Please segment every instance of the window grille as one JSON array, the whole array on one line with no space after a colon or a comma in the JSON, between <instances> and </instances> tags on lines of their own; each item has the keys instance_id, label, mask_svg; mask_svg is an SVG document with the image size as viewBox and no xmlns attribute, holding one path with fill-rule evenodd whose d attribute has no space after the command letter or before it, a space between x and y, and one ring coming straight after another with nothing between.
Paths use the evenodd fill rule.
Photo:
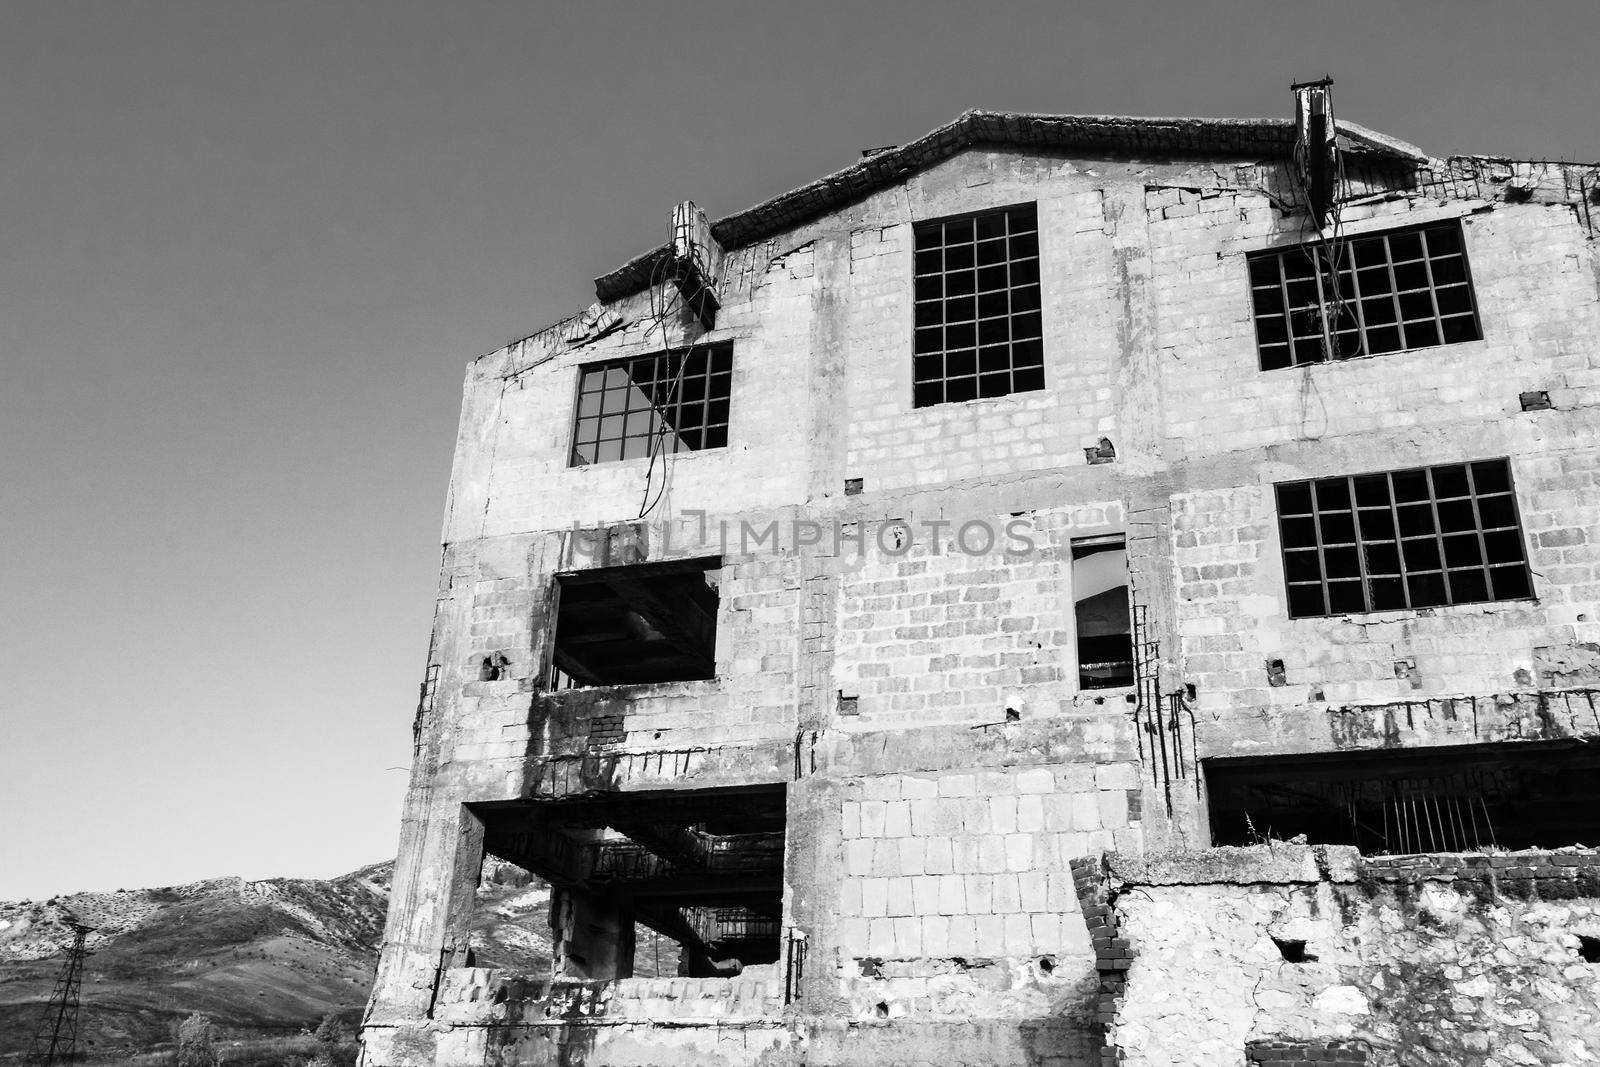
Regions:
<instances>
[{"instance_id":1,"label":"window grille","mask_svg":"<svg viewBox=\"0 0 1600 1067\"><path fill-rule=\"evenodd\" d=\"M1261 370L1479 340L1481 336L1460 223L1452 221L1325 243L1312 243L1249 255L1248 262Z\"/></svg>"},{"instance_id":2,"label":"window grille","mask_svg":"<svg viewBox=\"0 0 1600 1067\"><path fill-rule=\"evenodd\" d=\"M1285 483L1276 488L1290 616L1294 618L1528 598L1532 590L1508 459L1493 460Z\"/></svg>"},{"instance_id":3,"label":"window grille","mask_svg":"<svg viewBox=\"0 0 1600 1067\"><path fill-rule=\"evenodd\" d=\"M575 466L648 456L654 450L658 455L727 446L731 388L732 345L721 344L610 361L582 368L576 408L571 464Z\"/></svg>"},{"instance_id":4,"label":"window grille","mask_svg":"<svg viewBox=\"0 0 1600 1067\"><path fill-rule=\"evenodd\" d=\"M920 224L915 229L914 283L915 305L914 366L914 403L917 407L995 397L1044 387L1037 211L1034 204L1027 205Z\"/></svg>"}]
</instances>

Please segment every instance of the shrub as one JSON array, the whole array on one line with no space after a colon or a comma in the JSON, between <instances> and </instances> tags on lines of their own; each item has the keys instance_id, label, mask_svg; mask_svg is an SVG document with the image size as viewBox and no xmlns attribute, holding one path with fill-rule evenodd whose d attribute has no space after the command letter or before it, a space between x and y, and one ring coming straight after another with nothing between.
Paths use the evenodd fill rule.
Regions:
<instances>
[{"instance_id":1,"label":"shrub","mask_svg":"<svg viewBox=\"0 0 1600 1067\"><path fill-rule=\"evenodd\" d=\"M216 1045L217 1034L215 1025L203 1014L196 1012L180 1024L178 1030L178 1067L217 1067L219 1060Z\"/></svg>"}]
</instances>

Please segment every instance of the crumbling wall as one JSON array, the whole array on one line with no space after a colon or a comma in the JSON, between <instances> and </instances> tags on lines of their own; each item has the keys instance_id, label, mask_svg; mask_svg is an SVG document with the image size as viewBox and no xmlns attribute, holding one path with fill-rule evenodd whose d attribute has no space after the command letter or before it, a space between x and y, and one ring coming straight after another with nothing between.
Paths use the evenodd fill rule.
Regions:
<instances>
[{"instance_id":1,"label":"crumbling wall","mask_svg":"<svg viewBox=\"0 0 1600 1067\"><path fill-rule=\"evenodd\" d=\"M1600 854L1592 850L1364 858L1345 848L1310 848L1277 842L1264 846L1142 858L1115 856L1107 864L1118 930L1128 945L1127 987L1107 1035L1127 1065L1242 1064L1251 1049L1334 1043L1365 1050L1372 1064L1467 1065L1590 1062L1600 1023L1600 966L1585 958L1582 939L1600 937Z\"/></svg>"}]
</instances>

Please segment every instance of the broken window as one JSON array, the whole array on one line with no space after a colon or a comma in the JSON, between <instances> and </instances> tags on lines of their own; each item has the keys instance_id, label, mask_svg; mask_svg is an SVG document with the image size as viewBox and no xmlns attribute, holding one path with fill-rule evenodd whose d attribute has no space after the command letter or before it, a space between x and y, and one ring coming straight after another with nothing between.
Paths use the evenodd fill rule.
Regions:
<instances>
[{"instance_id":1,"label":"broken window","mask_svg":"<svg viewBox=\"0 0 1600 1067\"><path fill-rule=\"evenodd\" d=\"M1276 489L1290 616L1294 618L1527 598L1533 595L1508 459L1492 460L1277 484Z\"/></svg>"},{"instance_id":2,"label":"broken window","mask_svg":"<svg viewBox=\"0 0 1600 1067\"><path fill-rule=\"evenodd\" d=\"M1600 754L1576 742L1518 742L1409 750L1205 760L1213 845L1244 845L1305 835L1309 843L1354 845L1364 852L1402 854L1483 849L1549 848L1600 841Z\"/></svg>"},{"instance_id":3,"label":"broken window","mask_svg":"<svg viewBox=\"0 0 1600 1067\"><path fill-rule=\"evenodd\" d=\"M485 825L485 850L549 882L554 965L557 974L594 979L624 978L643 970L692 977L734 976L750 968L775 964L781 956L782 888L786 817L783 785L668 792L589 794L571 799L480 805L476 810ZM648 958L639 960L640 931L647 931Z\"/></svg>"},{"instance_id":4,"label":"broken window","mask_svg":"<svg viewBox=\"0 0 1600 1067\"><path fill-rule=\"evenodd\" d=\"M1079 682L1080 689L1098 689L1134 685L1134 671L1127 563L1125 541L1121 534L1107 537L1076 539L1072 542L1072 588L1075 605Z\"/></svg>"},{"instance_id":5,"label":"broken window","mask_svg":"<svg viewBox=\"0 0 1600 1067\"><path fill-rule=\"evenodd\" d=\"M1039 246L1036 205L1031 204L919 224L915 227L914 290L915 298L914 405L920 407L1040 389L1044 386Z\"/></svg>"},{"instance_id":6,"label":"broken window","mask_svg":"<svg viewBox=\"0 0 1600 1067\"><path fill-rule=\"evenodd\" d=\"M1481 339L1460 222L1450 221L1354 238L1311 243L1249 255L1248 261L1261 370L1265 370Z\"/></svg>"},{"instance_id":7,"label":"broken window","mask_svg":"<svg viewBox=\"0 0 1600 1067\"><path fill-rule=\"evenodd\" d=\"M579 465L727 446L730 408L732 345L724 343L613 361L582 367L576 408L571 465Z\"/></svg>"},{"instance_id":8,"label":"broken window","mask_svg":"<svg viewBox=\"0 0 1600 1067\"><path fill-rule=\"evenodd\" d=\"M556 621L552 660L551 689L715 678L716 627L719 602L720 558L699 559L593 568L556 576Z\"/></svg>"}]
</instances>

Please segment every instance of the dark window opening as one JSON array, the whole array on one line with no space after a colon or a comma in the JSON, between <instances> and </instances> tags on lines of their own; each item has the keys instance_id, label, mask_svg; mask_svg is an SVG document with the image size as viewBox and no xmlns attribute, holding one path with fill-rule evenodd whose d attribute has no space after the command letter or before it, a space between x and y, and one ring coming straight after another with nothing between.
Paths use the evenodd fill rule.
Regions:
<instances>
[{"instance_id":1,"label":"dark window opening","mask_svg":"<svg viewBox=\"0 0 1600 1067\"><path fill-rule=\"evenodd\" d=\"M1317 956L1306 953L1306 942L1302 939L1281 939L1275 936L1271 938L1285 962L1297 964L1316 960Z\"/></svg>"},{"instance_id":2,"label":"dark window opening","mask_svg":"<svg viewBox=\"0 0 1600 1067\"><path fill-rule=\"evenodd\" d=\"M915 227L914 282L914 403L916 407L1000 396L1044 388L1039 246L1036 205L1030 203L1000 210L919 224Z\"/></svg>"},{"instance_id":3,"label":"dark window opening","mask_svg":"<svg viewBox=\"0 0 1600 1067\"><path fill-rule=\"evenodd\" d=\"M1600 963L1600 937L1595 937L1579 935L1579 944L1577 950L1581 959L1588 963Z\"/></svg>"},{"instance_id":4,"label":"dark window opening","mask_svg":"<svg viewBox=\"0 0 1600 1067\"><path fill-rule=\"evenodd\" d=\"M1327 243L1317 242L1247 256L1261 370L1477 340L1481 338L1460 223L1452 221Z\"/></svg>"},{"instance_id":5,"label":"dark window opening","mask_svg":"<svg viewBox=\"0 0 1600 1067\"><path fill-rule=\"evenodd\" d=\"M1277 484L1276 491L1290 618L1297 618L1530 598L1533 594L1508 459L1493 460Z\"/></svg>"},{"instance_id":6,"label":"dark window opening","mask_svg":"<svg viewBox=\"0 0 1600 1067\"><path fill-rule=\"evenodd\" d=\"M541 878L552 886L550 921L556 974L606 980L645 974L727 978L756 968L769 968L775 981L782 948L782 883L786 820L784 787L778 785L747 788L592 795L570 799L484 805L475 809L485 825L485 851Z\"/></svg>"},{"instance_id":7,"label":"dark window opening","mask_svg":"<svg viewBox=\"0 0 1600 1067\"><path fill-rule=\"evenodd\" d=\"M1413 750L1205 760L1213 845L1243 845L1305 836L1309 843L1353 845L1368 854L1404 854L1485 849L1554 848L1600 841L1600 754L1573 742L1522 742Z\"/></svg>"},{"instance_id":8,"label":"dark window opening","mask_svg":"<svg viewBox=\"0 0 1600 1067\"><path fill-rule=\"evenodd\" d=\"M1072 542L1072 587L1075 604L1079 682L1080 689L1101 689L1134 685L1132 634L1125 541L1121 534L1109 537L1077 539Z\"/></svg>"},{"instance_id":9,"label":"dark window opening","mask_svg":"<svg viewBox=\"0 0 1600 1067\"><path fill-rule=\"evenodd\" d=\"M556 576L557 609L550 687L555 689L715 678L716 628L719 603L720 559L712 558L587 569Z\"/></svg>"},{"instance_id":10,"label":"dark window opening","mask_svg":"<svg viewBox=\"0 0 1600 1067\"><path fill-rule=\"evenodd\" d=\"M728 440L732 353L732 344L724 343L588 365L581 370L570 464L574 466L680 452L725 447Z\"/></svg>"}]
</instances>

